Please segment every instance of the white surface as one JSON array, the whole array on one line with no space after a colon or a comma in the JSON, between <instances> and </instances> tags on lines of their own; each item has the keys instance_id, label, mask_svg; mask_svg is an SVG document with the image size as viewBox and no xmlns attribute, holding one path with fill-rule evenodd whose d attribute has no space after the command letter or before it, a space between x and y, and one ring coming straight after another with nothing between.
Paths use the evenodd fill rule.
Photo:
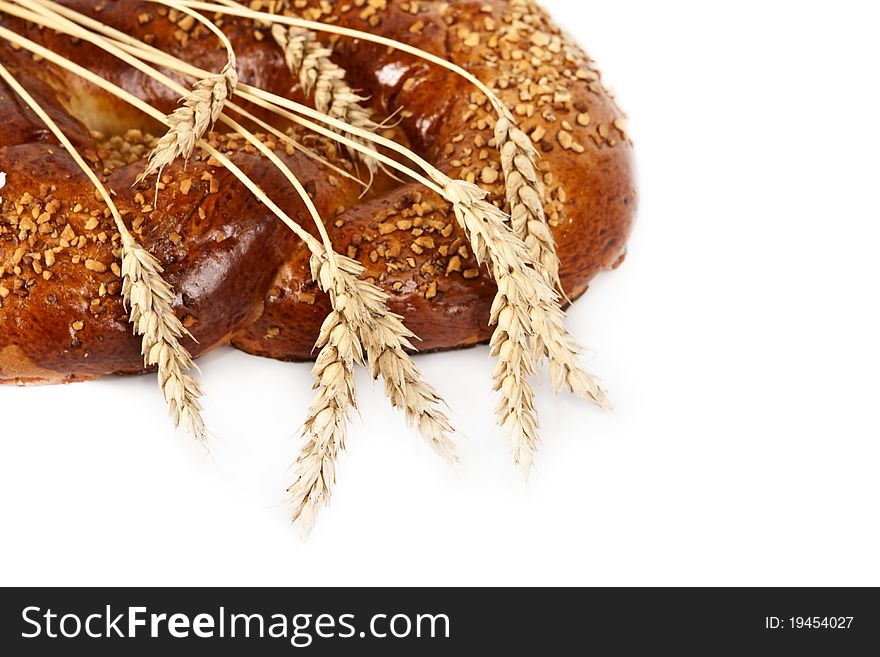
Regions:
<instances>
[{"instance_id":1,"label":"white surface","mask_svg":"<svg viewBox=\"0 0 880 657\"><path fill-rule=\"evenodd\" d=\"M153 378L105 381L62 388L0 389L3 418L0 445L0 580L4 584L265 584L269 585L406 584L644 584L879 585L878 495L880 351L877 178L880 135L876 75L878 10L868 3L768 2L546 2L561 22L589 48L630 113L639 156L642 200L640 220L626 265L601 279L570 314L574 332L599 354L590 366L605 379L617 410L612 416L542 393L545 446L528 486L511 466L504 437L493 425L487 350L423 357L418 362L452 406L466 465L453 471L434 456L361 378L362 417L352 428L334 501L308 543L302 544L279 503L299 441L293 439L309 400L308 366L261 361L225 349L203 360L207 418L218 438L211 459L171 432Z\"/></svg>"}]
</instances>

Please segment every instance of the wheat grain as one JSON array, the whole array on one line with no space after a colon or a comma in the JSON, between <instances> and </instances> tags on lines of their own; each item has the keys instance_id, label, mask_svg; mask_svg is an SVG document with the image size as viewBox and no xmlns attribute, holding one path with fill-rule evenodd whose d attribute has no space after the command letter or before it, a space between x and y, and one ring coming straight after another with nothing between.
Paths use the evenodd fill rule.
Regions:
<instances>
[{"instance_id":1,"label":"wheat grain","mask_svg":"<svg viewBox=\"0 0 880 657\"><path fill-rule=\"evenodd\" d=\"M525 243L531 258L551 287L561 289L559 274L559 262L554 238L548 226L544 208L544 187L538 176L535 160L537 153L530 138L519 128L511 116L503 116L496 122L495 138L505 178L505 189L513 230Z\"/></svg>"},{"instance_id":2,"label":"wheat grain","mask_svg":"<svg viewBox=\"0 0 880 657\"><path fill-rule=\"evenodd\" d=\"M492 308L491 320L496 326L490 345L490 352L497 360L493 374L494 390L502 394L496 409L499 422L508 435L515 462L527 474L531 469L534 455L540 443L538 418L534 405L534 393L528 378L535 372L529 344L528 323L521 315L527 312L522 305L529 293L528 289L523 289L515 274L508 271L499 271L495 276L499 291Z\"/></svg>"},{"instance_id":3,"label":"wheat grain","mask_svg":"<svg viewBox=\"0 0 880 657\"><path fill-rule=\"evenodd\" d=\"M284 51L286 64L293 75L297 76L306 94L310 93L314 89L315 106L317 110L356 128L372 131L378 127L366 109L360 104L367 99L355 93L347 83L345 70L331 60L332 50L323 46L309 30L295 27L287 28L275 23L271 31L274 39ZM378 162L375 158L350 149L351 154L364 162L373 174L378 168ZM361 138L352 136L355 140L371 149L374 147Z\"/></svg>"},{"instance_id":4,"label":"wheat grain","mask_svg":"<svg viewBox=\"0 0 880 657\"><path fill-rule=\"evenodd\" d=\"M355 277L356 292L355 297L363 305L371 320L362 327L359 332L373 379L382 377L386 394L394 407L403 409L409 425L416 428L438 455L453 463L459 460L456 448L448 436L454 431L447 417L440 408L442 400L436 390L425 382L407 351L415 351L410 339L416 337L405 327L402 317L390 312L387 307L387 295L378 287L360 279L363 269L359 264L344 260L341 267L350 276ZM347 267L349 262L357 266L355 270Z\"/></svg>"}]
</instances>

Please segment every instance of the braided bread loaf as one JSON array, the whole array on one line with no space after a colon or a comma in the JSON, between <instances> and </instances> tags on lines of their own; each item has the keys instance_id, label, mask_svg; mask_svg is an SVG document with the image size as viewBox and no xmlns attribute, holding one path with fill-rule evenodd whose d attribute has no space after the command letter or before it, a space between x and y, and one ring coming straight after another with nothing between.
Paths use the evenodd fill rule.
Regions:
<instances>
[{"instance_id":1,"label":"braided bread loaf","mask_svg":"<svg viewBox=\"0 0 880 657\"><path fill-rule=\"evenodd\" d=\"M196 339L185 343L194 356L226 343L253 354L288 360L308 359L330 304L309 276L309 249L216 161L202 154L163 169L156 194L154 178L134 185L163 126L86 82L0 40L0 59L41 103L105 181L133 234L159 259L176 293L175 312ZM328 2L299 0L289 3L264 1L249 4L384 35L442 56L470 70L507 102L540 154L540 177L546 191L545 212L559 248L561 285L572 300L583 294L594 275L621 262L636 208L631 149L622 115L589 58L530 0ZM119 239L111 217L86 178L42 124L9 88L0 83L0 146L2 213L0 217L0 382L62 382L144 370L138 338L132 334L120 294ZM445 200L415 183L399 181L379 171L367 193L357 182L268 136L263 139L300 177L326 223L337 251L362 262L369 278L391 294L390 309L404 316L422 351L458 348L482 343L490 338L489 313L496 287L486 271L478 266ZM448 175L476 182L503 208L507 205L499 155L493 144L496 117L484 96L454 73L396 50L354 39L321 37L347 75L348 88L359 90L376 121L394 115L394 124L381 127ZM66 5L207 70L221 70L226 58L211 33L184 17L150 2L63 0ZM217 20L235 47L242 81L306 103L333 104L334 86L318 72L308 96L266 26L227 16ZM134 93L168 114L178 100L172 91L87 44L0 14L1 23ZM308 215L280 172L241 138L218 131L209 139L292 216L309 227ZM338 169L355 174L365 167L329 139L286 125L255 107L253 113L285 129Z\"/></svg>"}]
</instances>

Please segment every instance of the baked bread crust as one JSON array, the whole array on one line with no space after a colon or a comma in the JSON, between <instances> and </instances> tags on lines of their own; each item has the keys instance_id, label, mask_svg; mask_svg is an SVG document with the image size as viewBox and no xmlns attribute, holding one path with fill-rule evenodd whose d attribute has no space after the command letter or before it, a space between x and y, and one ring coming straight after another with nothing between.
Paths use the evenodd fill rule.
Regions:
<instances>
[{"instance_id":1,"label":"baked bread crust","mask_svg":"<svg viewBox=\"0 0 880 657\"><path fill-rule=\"evenodd\" d=\"M200 156L164 170L156 204L152 180L133 187L152 141L163 130L119 101L0 42L0 56L105 178L135 236L160 260L178 296L174 309L198 341L184 344L195 356L226 343L253 354L288 360L307 360L330 305L309 278L307 248L218 164ZM409 42L469 69L507 101L539 150L547 195L546 211L559 249L562 285L571 299L581 296L596 273L617 266L623 257L637 207L631 146L620 111L589 58L557 28L534 2L492 0L444 2L389 0L385 3L343 3L329 8L335 23ZM0 172L7 172L0 221L0 382L61 382L143 370L139 340L133 336L119 295L118 234L87 180L32 114L0 82ZM446 202L420 186L380 176L364 197L360 186L297 152L270 143L306 186L326 223L337 251L362 261L369 277L391 294L390 306L420 338L420 351L467 347L490 339L488 318L496 287L486 271L477 266ZM483 97L455 74L396 51L359 41L327 38L354 88L365 90L377 118L404 108L393 135L452 177L470 179L492 192L492 200L504 206L503 179L492 139L495 116ZM221 70L225 55L202 29L184 30L153 3L104 1L97 14L93 0L66 0L62 3L140 37L207 70ZM286 67L280 49L251 22L226 17L221 24L235 46L242 81L300 100L307 100ZM3 17L0 21L170 112L178 101L172 92L85 44ZM308 215L280 173L238 139L214 133L210 139L295 218L308 227ZM302 140L337 166L356 168L329 140L299 133ZM298 15L325 21L327 2L296 2Z\"/></svg>"}]
</instances>

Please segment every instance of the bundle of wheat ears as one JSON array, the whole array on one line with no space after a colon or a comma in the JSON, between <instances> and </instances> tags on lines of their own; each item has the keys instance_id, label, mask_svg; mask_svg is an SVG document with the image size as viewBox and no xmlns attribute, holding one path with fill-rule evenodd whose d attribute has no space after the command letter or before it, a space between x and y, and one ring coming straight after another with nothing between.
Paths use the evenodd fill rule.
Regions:
<instances>
[{"instance_id":1,"label":"bundle of wheat ears","mask_svg":"<svg viewBox=\"0 0 880 657\"><path fill-rule=\"evenodd\" d=\"M308 3L160 0L152 2L187 30L196 26L209 31L226 54L222 69L207 72L154 45L152 40L126 34L65 4L44 0L0 0L0 14L91 45L181 97L173 113L165 114L132 91L14 29L0 25L0 39L100 89L168 127L166 133L155 141L139 180L151 184L154 207L162 204L164 169L201 152L236 179L308 247L312 279L331 304L315 345L314 396L303 430L303 445L296 463L296 479L287 492L294 518L308 531L333 493L338 457L345 444L349 420L356 407L355 369L364 365L375 380L382 379L389 400L439 455L455 463L458 458L442 397L422 377L411 357L418 345L404 318L388 310L389 294L364 276L362 263L336 250L326 226L334 217L321 216L306 186L266 139L307 154L336 175L358 179L366 188L377 175L415 181L448 202L477 262L488 269L497 287L490 320L495 329L491 339L498 422L507 435L516 463L527 474L540 440L533 385L546 364L553 390L569 392L602 407L609 407L601 384L580 365L581 347L566 327L556 248L545 211L546 193L536 138L519 127L518 114L472 72L436 55L371 32L352 30L299 11ZM485 97L495 115L494 140L485 145L498 150L505 196L495 204L475 180L453 179L391 136L397 116L377 117L365 105L371 90L353 90L346 72L332 57L337 39L356 39L404 52L428 67L442 67L458 76L462 88ZM45 125L93 185L119 232L121 287L133 331L140 337L145 367L155 369L173 420L201 442L209 441L199 402L201 394L191 357L183 343L190 333L173 308L177 294L165 279L160 261L140 244L118 208L106 180L64 132L55 118L2 62L0 77ZM248 20L273 41L310 104L301 103L240 80L236 49L222 28L230 20ZM284 209L208 135L222 131L244 141L283 175L307 212L292 214ZM356 165L353 170L341 168L282 126L293 125L338 145ZM365 12L385 2L353 2Z\"/></svg>"}]
</instances>

